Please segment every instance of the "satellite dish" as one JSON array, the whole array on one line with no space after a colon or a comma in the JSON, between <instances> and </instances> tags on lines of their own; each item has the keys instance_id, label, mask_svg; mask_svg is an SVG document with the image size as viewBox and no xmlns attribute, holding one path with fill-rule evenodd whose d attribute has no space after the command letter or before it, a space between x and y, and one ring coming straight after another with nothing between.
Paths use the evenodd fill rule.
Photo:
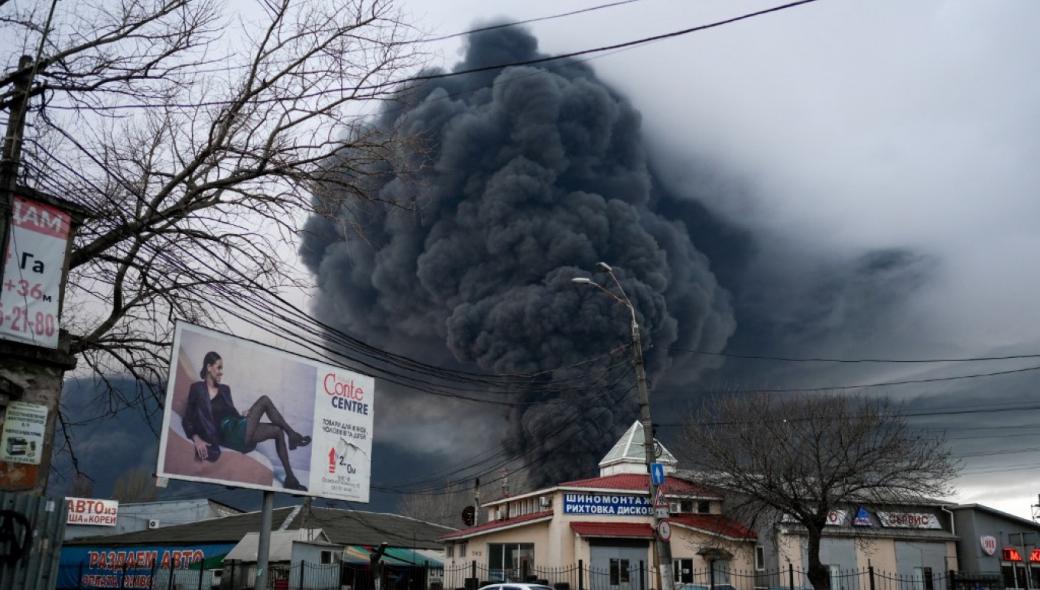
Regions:
<instances>
[{"instance_id":1,"label":"satellite dish","mask_svg":"<svg viewBox=\"0 0 1040 590\"><path fill-rule=\"evenodd\" d=\"M474 506L466 506L463 510L461 515L463 523L467 526L473 526L475 523L476 511Z\"/></svg>"}]
</instances>

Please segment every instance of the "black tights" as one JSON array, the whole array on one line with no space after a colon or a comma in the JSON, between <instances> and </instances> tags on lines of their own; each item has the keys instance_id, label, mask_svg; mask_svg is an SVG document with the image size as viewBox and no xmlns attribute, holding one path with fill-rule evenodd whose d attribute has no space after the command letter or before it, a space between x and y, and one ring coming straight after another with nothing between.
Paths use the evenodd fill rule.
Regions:
<instances>
[{"instance_id":1,"label":"black tights","mask_svg":"<svg viewBox=\"0 0 1040 590\"><path fill-rule=\"evenodd\" d=\"M285 471L287 478L295 478L289 460L288 449L285 436L299 436L288 424L269 398L265 395L259 398L249 409L246 416L247 423L245 437L247 445L254 445L266 440L274 440L277 453ZM265 414L271 422L259 422Z\"/></svg>"}]
</instances>

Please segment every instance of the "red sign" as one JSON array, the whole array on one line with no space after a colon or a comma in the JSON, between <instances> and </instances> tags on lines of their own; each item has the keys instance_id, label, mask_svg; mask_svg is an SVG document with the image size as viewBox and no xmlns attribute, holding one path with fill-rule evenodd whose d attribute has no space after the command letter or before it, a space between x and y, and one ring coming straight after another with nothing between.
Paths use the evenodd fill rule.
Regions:
<instances>
[{"instance_id":1,"label":"red sign","mask_svg":"<svg viewBox=\"0 0 1040 590\"><path fill-rule=\"evenodd\" d=\"M1040 562L1040 548L1033 548L1030 555L1030 562Z\"/></svg>"},{"instance_id":2,"label":"red sign","mask_svg":"<svg viewBox=\"0 0 1040 590\"><path fill-rule=\"evenodd\" d=\"M118 501L110 500L75 498L68 498L67 524L72 525L116 526L118 513Z\"/></svg>"},{"instance_id":3,"label":"red sign","mask_svg":"<svg viewBox=\"0 0 1040 590\"><path fill-rule=\"evenodd\" d=\"M1002 559L1006 561L1022 561L1021 555L1018 550L1012 547L1005 547L1002 551Z\"/></svg>"}]
</instances>

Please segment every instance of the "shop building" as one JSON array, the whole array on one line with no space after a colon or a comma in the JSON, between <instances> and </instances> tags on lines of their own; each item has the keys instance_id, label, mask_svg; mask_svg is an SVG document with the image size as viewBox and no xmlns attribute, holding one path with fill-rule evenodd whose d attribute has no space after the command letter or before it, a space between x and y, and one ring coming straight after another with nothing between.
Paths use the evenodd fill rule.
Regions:
<instances>
[{"instance_id":1,"label":"shop building","mask_svg":"<svg viewBox=\"0 0 1040 590\"><path fill-rule=\"evenodd\" d=\"M582 576L603 575L602 585L591 579L582 586L643 590L656 586L650 574L654 560L653 508L647 493L649 482L645 463L644 436L640 422L635 422L600 462L600 477L561 483L556 486L483 503L487 521L445 535L446 579L451 571L469 571L482 581L519 581L555 578L551 574L582 567ZM721 513L723 498L718 491L676 475L676 458L662 446L658 461L665 465L666 478L659 503L669 507L670 539L677 583L691 583L694 571L714 567L721 576L732 569L751 570L755 553L755 533ZM464 581L445 579L446 588L461 587Z\"/></svg>"},{"instance_id":2,"label":"shop building","mask_svg":"<svg viewBox=\"0 0 1040 590\"><path fill-rule=\"evenodd\" d=\"M961 569L972 572L999 574L1004 588L1029 589L1040 589L1040 524L979 504L953 506L952 510L959 538L958 547Z\"/></svg>"},{"instance_id":3,"label":"shop building","mask_svg":"<svg viewBox=\"0 0 1040 590\"><path fill-rule=\"evenodd\" d=\"M255 580L256 547L262 514L258 511L121 534L67 540L61 550L57 589L178 587L191 590L217 588L232 590L250 587ZM441 536L455 529L395 514L299 506L274 509L272 516L271 579L287 588L312 588L364 586L356 581L370 576L370 558L385 543L380 559L385 568L385 590L420 590L433 585L427 574L394 576L396 571L428 570L441 567Z\"/></svg>"},{"instance_id":4,"label":"shop building","mask_svg":"<svg viewBox=\"0 0 1040 590\"><path fill-rule=\"evenodd\" d=\"M831 570L833 590L856 586L858 573L872 568L878 573L914 583L917 590L937 590L943 586L947 572L958 569L956 528L950 508L954 505L937 501L925 501L914 503L892 502L882 506L874 504L852 504L830 512L821 542L820 558ZM782 519L777 523L759 530L756 569L762 572L796 572L795 585L805 588L812 587L803 574L808 568L807 534L802 526ZM788 585L784 583L768 584L763 582L760 586Z\"/></svg>"},{"instance_id":5,"label":"shop building","mask_svg":"<svg viewBox=\"0 0 1040 590\"><path fill-rule=\"evenodd\" d=\"M70 523L66 526L64 537L66 541L78 538L121 534L195 522L243 513L238 508L211 499L200 498L182 500L124 503L119 503L114 521L111 525L103 526Z\"/></svg>"}]
</instances>

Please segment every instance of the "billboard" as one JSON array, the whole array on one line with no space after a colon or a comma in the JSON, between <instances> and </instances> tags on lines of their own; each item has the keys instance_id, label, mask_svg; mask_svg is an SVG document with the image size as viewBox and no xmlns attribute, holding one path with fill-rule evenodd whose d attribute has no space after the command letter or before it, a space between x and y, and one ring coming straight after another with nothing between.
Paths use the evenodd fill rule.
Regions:
<instances>
[{"instance_id":1,"label":"billboard","mask_svg":"<svg viewBox=\"0 0 1040 590\"><path fill-rule=\"evenodd\" d=\"M143 589L158 588L198 588L201 584L200 573L195 572L222 568L224 558L232 548L233 544L202 544L192 545L93 546L64 546L61 550L57 588L75 588L80 589L109 588ZM212 575L206 589L214 584Z\"/></svg>"},{"instance_id":2,"label":"billboard","mask_svg":"<svg viewBox=\"0 0 1040 590\"><path fill-rule=\"evenodd\" d=\"M12 212L6 258L4 262L3 283L0 287L0 338L53 349L58 347L60 293L65 259L70 231L71 216L55 207L15 195L12 200Z\"/></svg>"},{"instance_id":3,"label":"billboard","mask_svg":"<svg viewBox=\"0 0 1040 590\"><path fill-rule=\"evenodd\" d=\"M109 500L67 497L67 517L66 524L71 525L106 526L114 527L117 523L119 502L114 500Z\"/></svg>"},{"instance_id":4,"label":"billboard","mask_svg":"<svg viewBox=\"0 0 1040 590\"><path fill-rule=\"evenodd\" d=\"M179 322L175 331L156 476L361 502L369 500L374 404L374 380L370 377L193 325Z\"/></svg>"}]
</instances>

